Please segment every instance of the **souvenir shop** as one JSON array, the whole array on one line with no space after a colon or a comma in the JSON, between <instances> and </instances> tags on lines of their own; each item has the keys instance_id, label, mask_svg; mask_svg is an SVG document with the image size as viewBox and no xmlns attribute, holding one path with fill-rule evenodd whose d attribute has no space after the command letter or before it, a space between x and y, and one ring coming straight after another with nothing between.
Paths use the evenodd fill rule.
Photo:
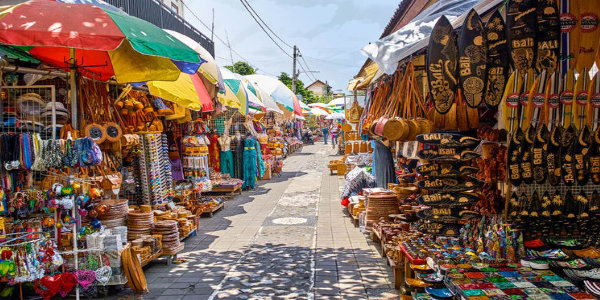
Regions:
<instances>
[{"instance_id":1,"label":"souvenir shop","mask_svg":"<svg viewBox=\"0 0 600 300\"><path fill-rule=\"evenodd\" d=\"M350 126L345 126L346 156L329 164L345 181L341 200L354 224L381 246L381 255L393 272L395 286L406 299L596 299L600 297L600 241L598 237L600 208L600 130L598 114L600 80L596 65L599 60L598 6L587 1L564 1L528 0L490 1L482 0L445 3L444 15L435 15L436 5L423 11L409 27L432 21L433 27L425 39L410 45L406 56L401 56L395 72L369 79L367 91L368 101L364 108L353 105L346 113Z\"/></svg>"},{"instance_id":2,"label":"souvenir shop","mask_svg":"<svg viewBox=\"0 0 600 300\"><path fill-rule=\"evenodd\" d=\"M147 291L143 267L153 261L171 263L184 248L186 238L196 234L200 217L211 217L225 206L225 201L246 190L255 188L257 180L268 179L281 173L284 155L291 151L290 144L299 140L292 134L295 122L286 122L280 114L271 112L244 115L217 102L214 95L211 110L195 111L151 95L147 89L92 80L78 75L75 87L69 86L65 71L46 72L43 77L25 66L16 71L14 65L23 64L22 60L5 58L10 64L2 75L0 110L2 114L0 133L0 151L2 187L0 191L0 266L0 298L24 298L36 294L47 300L55 296L103 296L113 288L126 286L137 292ZM75 92L77 101L71 99Z\"/></svg>"}]
</instances>

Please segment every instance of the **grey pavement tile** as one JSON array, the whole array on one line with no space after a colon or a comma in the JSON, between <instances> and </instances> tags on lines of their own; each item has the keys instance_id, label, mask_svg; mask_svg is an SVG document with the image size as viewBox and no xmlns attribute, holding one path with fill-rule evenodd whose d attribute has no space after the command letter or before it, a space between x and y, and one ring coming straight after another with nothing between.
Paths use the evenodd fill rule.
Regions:
<instances>
[{"instance_id":1,"label":"grey pavement tile","mask_svg":"<svg viewBox=\"0 0 600 300\"><path fill-rule=\"evenodd\" d=\"M156 298L156 300L178 300L182 299L183 296L179 295L161 295Z\"/></svg>"}]
</instances>

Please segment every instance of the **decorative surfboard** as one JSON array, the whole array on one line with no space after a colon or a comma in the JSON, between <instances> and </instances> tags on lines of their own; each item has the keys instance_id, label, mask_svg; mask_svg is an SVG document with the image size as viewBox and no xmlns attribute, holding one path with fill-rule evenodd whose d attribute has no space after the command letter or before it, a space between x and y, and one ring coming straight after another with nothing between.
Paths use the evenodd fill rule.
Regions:
<instances>
[{"instance_id":1,"label":"decorative surfboard","mask_svg":"<svg viewBox=\"0 0 600 300\"><path fill-rule=\"evenodd\" d=\"M592 181L595 184L600 184L600 126L594 132L592 137L590 149L589 154L589 168Z\"/></svg>"},{"instance_id":2,"label":"decorative surfboard","mask_svg":"<svg viewBox=\"0 0 600 300\"><path fill-rule=\"evenodd\" d=\"M519 74L518 69L511 74L508 80L504 91L503 98L503 106L502 104L503 113L502 113L504 121L505 127L510 132L514 131L514 130L518 125L518 116L517 116L519 104L520 94L521 88L522 90L523 80Z\"/></svg>"},{"instance_id":3,"label":"decorative surfboard","mask_svg":"<svg viewBox=\"0 0 600 300\"><path fill-rule=\"evenodd\" d=\"M531 121L529 112L532 107L533 106L531 102L532 100L530 96L535 92L535 86L536 80L533 68L529 68L524 77L523 89L519 97L519 105L520 117L519 126L524 132L529 126Z\"/></svg>"},{"instance_id":4,"label":"decorative surfboard","mask_svg":"<svg viewBox=\"0 0 600 300\"><path fill-rule=\"evenodd\" d=\"M532 161L533 175L535 183L539 184L543 184L546 180L547 176L546 158L546 146L548 142L549 138L549 134L548 129L546 123L541 123L536 130L534 142L531 151Z\"/></svg>"},{"instance_id":5,"label":"decorative surfboard","mask_svg":"<svg viewBox=\"0 0 600 300\"><path fill-rule=\"evenodd\" d=\"M580 131L574 146L575 175L578 185L582 186L587 184L589 177L589 153L591 141L591 134L588 126L584 125Z\"/></svg>"},{"instance_id":6,"label":"decorative surfboard","mask_svg":"<svg viewBox=\"0 0 600 300\"><path fill-rule=\"evenodd\" d=\"M575 127L579 130L587 124L587 116L586 111L588 107L589 101L589 80L588 73L585 67L583 73L580 73L576 81L574 91L573 112L573 119Z\"/></svg>"},{"instance_id":7,"label":"decorative surfboard","mask_svg":"<svg viewBox=\"0 0 600 300\"><path fill-rule=\"evenodd\" d=\"M455 207L466 206L474 204L480 201L480 195L472 193L438 193L436 194L432 194L422 195L417 198L418 202L423 205L432 207L436 206L451 207Z\"/></svg>"},{"instance_id":8,"label":"decorative surfboard","mask_svg":"<svg viewBox=\"0 0 600 300\"><path fill-rule=\"evenodd\" d=\"M535 52L534 53L537 25L537 18L536 16L537 0L509 0L507 8L507 17L508 37L510 44L510 49L513 66L522 74L533 67Z\"/></svg>"},{"instance_id":9,"label":"decorative surfboard","mask_svg":"<svg viewBox=\"0 0 600 300\"><path fill-rule=\"evenodd\" d=\"M439 178L422 180L417 183L419 188L431 191L440 192L462 192L471 190L476 189L482 187L484 182L472 177L468 177L462 178Z\"/></svg>"},{"instance_id":10,"label":"decorative surfboard","mask_svg":"<svg viewBox=\"0 0 600 300\"><path fill-rule=\"evenodd\" d=\"M561 118L560 115L560 87L559 82L561 77L560 75L560 71L556 70L550 77L546 89L546 95L545 112L544 112L546 124L550 130L559 123Z\"/></svg>"},{"instance_id":11,"label":"decorative surfboard","mask_svg":"<svg viewBox=\"0 0 600 300\"><path fill-rule=\"evenodd\" d=\"M561 48L560 52L561 66L561 76L564 76L569 69L575 69L577 57L574 53L577 53L579 48L579 22L578 18L579 14L577 8L576 2L581 0L560 0L560 4L559 6L560 12L559 19L560 17L561 35L560 42Z\"/></svg>"},{"instance_id":12,"label":"decorative surfboard","mask_svg":"<svg viewBox=\"0 0 600 300\"><path fill-rule=\"evenodd\" d=\"M440 236L458 236L463 225L455 224L446 224L434 222L429 223L425 223L417 225L417 230L423 233L431 235Z\"/></svg>"},{"instance_id":13,"label":"decorative surfboard","mask_svg":"<svg viewBox=\"0 0 600 300\"><path fill-rule=\"evenodd\" d=\"M468 220L480 216L477 212L469 210L463 210L459 208L431 207L433 208L428 208L418 211L416 215L421 219L426 220L440 222L456 222L462 220Z\"/></svg>"},{"instance_id":14,"label":"decorative surfboard","mask_svg":"<svg viewBox=\"0 0 600 300\"><path fill-rule=\"evenodd\" d=\"M477 158L481 155L476 152L468 150L460 150L456 148L440 148L436 149L427 149L418 151L417 156L422 159L426 159L436 161L468 161Z\"/></svg>"},{"instance_id":15,"label":"decorative surfboard","mask_svg":"<svg viewBox=\"0 0 600 300\"><path fill-rule=\"evenodd\" d=\"M597 72L594 77L590 83L589 90L590 99L588 104L587 113L587 123L593 131L597 128L600 121L600 72Z\"/></svg>"},{"instance_id":16,"label":"decorative surfboard","mask_svg":"<svg viewBox=\"0 0 600 300\"><path fill-rule=\"evenodd\" d=\"M548 175L548 181L552 186L556 186L560 184L561 178L561 150L562 134L564 130L561 124L557 124L552 130L547 145L546 159L546 163Z\"/></svg>"},{"instance_id":17,"label":"decorative surfboard","mask_svg":"<svg viewBox=\"0 0 600 300\"><path fill-rule=\"evenodd\" d=\"M478 168L466 165L462 163L456 163L446 162L444 163L431 163L419 165L416 170L419 174L423 176L440 177L455 177L469 175L479 172Z\"/></svg>"},{"instance_id":18,"label":"decorative surfboard","mask_svg":"<svg viewBox=\"0 0 600 300\"><path fill-rule=\"evenodd\" d=\"M507 152L508 160L507 166L508 170L508 178L513 186L519 186L522 182L520 167L521 154L522 148L522 138L517 137L518 134L523 134L521 130L518 129L512 133L509 143Z\"/></svg>"},{"instance_id":19,"label":"decorative surfboard","mask_svg":"<svg viewBox=\"0 0 600 300\"><path fill-rule=\"evenodd\" d=\"M579 73L583 73L591 68L594 62L600 37L599 21L600 9L600 0L587 0L583 1L573 1L575 5L577 5L579 16L579 36L578 51L574 54L577 56L576 69Z\"/></svg>"},{"instance_id":20,"label":"decorative surfboard","mask_svg":"<svg viewBox=\"0 0 600 300\"><path fill-rule=\"evenodd\" d=\"M534 179L532 160L532 150L535 137L535 130L531 125L523 132L523 139L521 142L521 147L519 168L521 173L521 177L524 184L529 184L533 183ZM517 137L519 136L517 131ZM520 131L521 129L516 130Z\"/></svg>"},{"instance_id":21,"label":"decorative surfboard","mask_svg":"<svg viewBox=\"0 0 600 300\"><path fill-rule=\"evenodd\" d=\"M483 99L483 95L485 82L487 54L487 45L485 36L484 25L478 13L472 8L466 17L462 27L458 44L459 54L459 74L462 92L467 105L472 108L477 108Z\"/></svg>"},{"instance_id":22,"label":"decorative surfboard","mask_svg":"<svg viewBox=\"0 0 600 300\"><path fill-rule=\"evenodd\" d=\"M529 127L537 125L543 117L542 114L546 99L545 89L547 76L546 75L546 70L543 70L542 73L537 76L534 81L529 92L527 102L524 106L525 113L526 115L524 119L521 123L522 130L527 131Z\"/></svg>"},{"instance_id":23,"label":"decorative surfboard","mask_svg":"<svg viewBox=\"0 0 600 300\"><path fill-rule=\"evenodd\" d=\"M448 19L443 15L436 23L431 33L427 53L427 71L428 81L434 107L438 113L445 114L450 110L455 99L455 92L458 81L457 72L458 50L456 42L457 38L453 28Z\"/></svg>"},{"instance_id":24,"label":"decorative surfboard","mask_svg":"<svg viewBox=\"0 0 600 300\"><path fill-rule=\"evenodd\" d=\"M537 28L536 39L537 43L536 64L536 68L539 73L545 69L549 75L559 68L558 67L559 59L560 23L557 0L538 0L536 15L537 15Z\"/></svg>"},{"instance_id":25,"label":"decorative surfboard","mask_svg":"<svg viewBox=\"0 0 600 300\"><path fill-rule=\"evenodd\" d=\"M561 172L562 181L565 185L570 186L574 184L576 180L575 169L574 149L577 141L577 131L572 123L570 126L565 129L562 135L561 146L561 168L560 166Z\"/></svg>"},{"instance_id":26,"label":"decorative surfboard","mask_svg":"<svg viewBox=\"0 0 600 300\"><path fill-rule=\"evenodd\" d=\"M575 81L574 70L568 70L564 75L561 83L562 85L562 90L560 95L560 99L562 108L562 122L563 128L568 128L571 124L573 120L573 105L574 95Z\"/></svg>"},{"instance_id":27,"label":"decorative surfboard","mask_svg":"<svg viewBox=\"0 0 600 300\"><path fill-rule=\"evenodd\" d=\"M506 25L500 11L496 10L492 15L488 21L485 28L485 32L487 40L487 51L486 82L484 96L484 101L488 107L493 108L497 107L501 102L505 87L509 68L508 58L509 56L509 51L506 33Z\"/></svg>"},{"instance_id":28,"label":"decorative surfboard","mask_svg":"<svg viewBox=\"0 0 600 300\"><path fill-rule=\"evenodd\" d=\"M460 134L446 133L427 133L427 134L416 135L416 140L421 143L431 145L436 145L449 148L455 148L474 147L480 144L480 140L469 136L465 136Z\"/></svg>"}]
</instances>

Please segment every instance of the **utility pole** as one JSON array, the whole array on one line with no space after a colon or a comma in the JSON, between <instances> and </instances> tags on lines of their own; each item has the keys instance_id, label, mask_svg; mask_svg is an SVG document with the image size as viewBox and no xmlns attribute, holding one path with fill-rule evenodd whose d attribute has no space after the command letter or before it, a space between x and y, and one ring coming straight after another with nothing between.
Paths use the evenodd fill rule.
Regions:
<instances>
[{"instance_id":1,"label":"utility pole","mask_svg":"<svg viewBox=\"0 0 600 300\"><path fill-rule=\"evenodd\" d=\"M226 30L227 45L229 49L230 57L233 70L233 74L234 73L236 72L235 67L234 61L233 59L232 50L228 36L228 34Z\"/></svg>"},{"instance_id":2,"label":"utility pole","mask_svg":"<svg viewBox=\"0 0 600 300\"><path fill-rule=\"evenodd\" d=\"M295 44L293 47L293 63L292 82L292 91L295 95L296 94L297 84L297 79L298 75L296 70L297 58L297 47Z\"/></svg>"}]
</instances>

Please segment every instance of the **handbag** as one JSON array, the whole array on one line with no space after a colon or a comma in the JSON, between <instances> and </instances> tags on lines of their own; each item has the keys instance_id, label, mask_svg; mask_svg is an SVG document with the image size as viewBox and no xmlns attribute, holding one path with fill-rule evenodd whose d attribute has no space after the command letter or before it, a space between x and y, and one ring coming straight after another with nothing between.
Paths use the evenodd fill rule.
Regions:
<instances>
[{"instance_id":1,"label":"handbag","mask_svg":"<svg viewBox=\"0 0 600 300\"><path fill-rule=\"evenodd\" d=\"M101 183L101 187L106 190L113 190L120 189L122 182L122 174L119 172L111 158L106 155L103 156L106 158L104 168L100 167L100 171L103 177L104 177Z\"/></svg>"}]
</instances>

